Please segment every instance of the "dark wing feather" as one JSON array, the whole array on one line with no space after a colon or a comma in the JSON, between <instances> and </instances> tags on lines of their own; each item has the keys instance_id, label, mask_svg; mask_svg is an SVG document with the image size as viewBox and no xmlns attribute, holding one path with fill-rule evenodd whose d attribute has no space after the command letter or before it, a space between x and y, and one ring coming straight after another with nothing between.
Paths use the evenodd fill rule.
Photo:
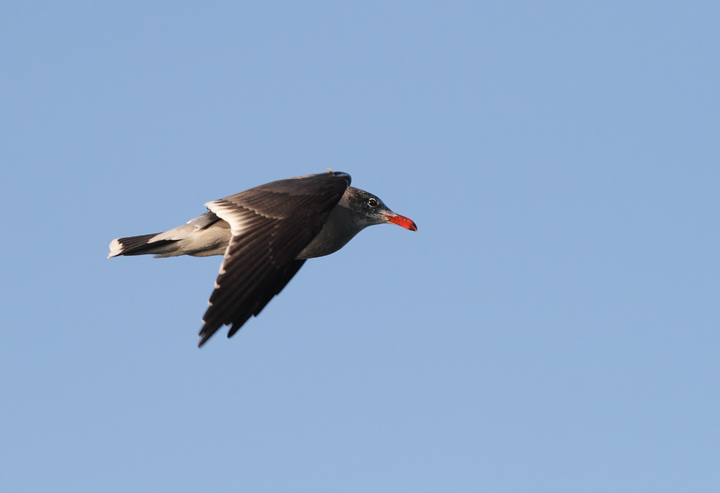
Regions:
<instances>
[{"instance_id":1,"label":"dark wing feather","mask_svg":"<svg viewBox=\"0 0 720 493\"><path fill-rule=\"evenodd\" d=\"M233 235L225 254L216 283L216 287L209 300L210 305L202 320L204 324L199 334L201 347L222 325L232 325L227 337L233 336L252 315L258 315L271 299L282 290L303 265L304 260L296 260L297 256L321 230L331 212L342 196L350 182L350 176L344 173L324 173L275 182L257 187L223 199L206 204L211 211L230 224Z\"/></svg>"}]
</instances>

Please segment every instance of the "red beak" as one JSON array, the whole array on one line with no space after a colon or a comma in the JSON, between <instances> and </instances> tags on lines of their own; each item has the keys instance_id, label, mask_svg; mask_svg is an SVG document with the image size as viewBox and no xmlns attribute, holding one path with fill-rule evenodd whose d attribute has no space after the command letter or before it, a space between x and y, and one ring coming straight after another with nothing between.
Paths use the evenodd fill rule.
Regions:
<instances>
[{"instance_id":1,"label":"red beak","mask_svg":"<svg viewBox=\"0 0 720 493\"><path fill-rule=\"evenodd\" d=\"M387 221L394 224L398 225L408 230L417 231L417 227L413 220L408 218L394 213L388 214L383 214Z\"/></svg>"}]
</instances>

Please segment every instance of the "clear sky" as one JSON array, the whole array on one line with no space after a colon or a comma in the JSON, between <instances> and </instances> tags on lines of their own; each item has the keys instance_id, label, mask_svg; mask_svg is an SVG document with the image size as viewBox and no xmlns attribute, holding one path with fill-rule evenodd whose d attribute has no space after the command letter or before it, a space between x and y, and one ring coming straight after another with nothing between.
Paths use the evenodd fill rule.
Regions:
<instances>
[{"instance_id":1,"label":"clear sky","mask_svg":"<svg viewBox=\"0 0 720 493\"><path fill-rule=\"evenodd\" d=\"M720 4L716 2L407 2L5 2L0 5L0 203L3 213L0 270L3 340L0 356L0 490L9 492L284 491L653 492L720 491ZM337 254L308 262L280 296L229 341L222 330L199 350L196 337L221 258L105 258L112 238L166 231L204 212L204 203L274 180L326 170L350 172L354 185L379 195L393 210L416 220L418 233L388 226L368 228Z\"/></svg>"}]
</instances>

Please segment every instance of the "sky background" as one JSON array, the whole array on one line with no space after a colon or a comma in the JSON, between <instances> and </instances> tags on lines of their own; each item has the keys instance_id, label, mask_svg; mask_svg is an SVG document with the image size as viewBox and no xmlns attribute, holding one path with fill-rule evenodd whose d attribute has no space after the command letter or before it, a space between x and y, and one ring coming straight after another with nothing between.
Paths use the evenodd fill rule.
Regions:
<instances>
[{"instance_id":1,"label":"sky background","mask_svg":"<svg viewBox=\"0 0 720 493\"><path fill-rule=\"evenodd\" d=\"M0 270L3 340L0 355L0 490L10 492L279 491L720 492L720 192L720 5L716 2L506 2L42 2L5 0L0 5L0 203L3 213ZM350 172L355 186L379 195L393 210L416 220L418 233L387 226L368 229L333 256L309 261L283 292L229 341L224 329L198 350L197 335L221 258L105 258L115 237L161 232L202 214L205 203L269 181L326 170Z\"/></svg>"}]
</instances>

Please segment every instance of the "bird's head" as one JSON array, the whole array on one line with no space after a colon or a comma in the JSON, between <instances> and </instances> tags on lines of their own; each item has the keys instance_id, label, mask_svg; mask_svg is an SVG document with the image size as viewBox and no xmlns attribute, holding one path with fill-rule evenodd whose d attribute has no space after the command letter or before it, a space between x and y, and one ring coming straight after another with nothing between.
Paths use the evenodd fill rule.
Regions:
<instances>
[{"instance_id":1,"label":"bird's head","mask_svg":"<svg viewBox=\"0 0 720 493\"><path fill-rule=\"evenodd\" d=\"M395 224L412 231L417 231L417 226L412 220L408 218L395 213L386 206L381 199L372 194L353 187L348 187L342 202L345 202L344 206L350 208L353 212L353 219L361 229L368 226L380 224Z\"/></svg>"}]
</instances>

